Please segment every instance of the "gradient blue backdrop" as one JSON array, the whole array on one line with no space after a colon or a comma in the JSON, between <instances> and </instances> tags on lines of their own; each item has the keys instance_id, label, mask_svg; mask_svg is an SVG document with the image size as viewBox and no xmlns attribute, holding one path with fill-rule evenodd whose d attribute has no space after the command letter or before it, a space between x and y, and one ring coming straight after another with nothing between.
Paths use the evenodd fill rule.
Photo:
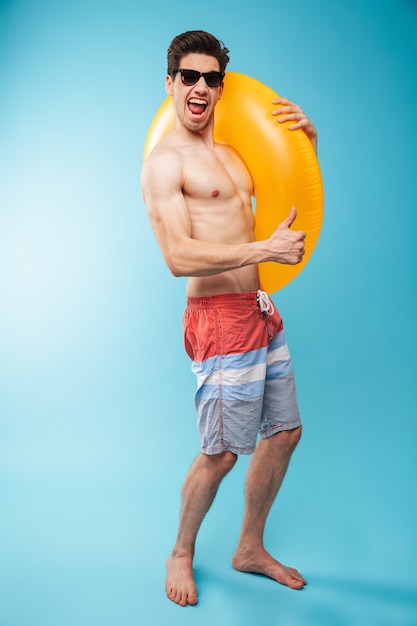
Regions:
<instances>
[{"instance_id":1,"label":"gradient blue backdrop","mask_svg":"<svg viewBox=\"0 0 417 626\"><path fill-rule=\"evenodd\" d=\"M417 557L415 357L416 351L416 131L417 3L411 0L242 1L237 5L216 0L209 3L90 0L0 0L0 626L184 625L347 626L412 626L417 624ZM173 36L192 27L213 31L232 50L229 69L251 75L302 105L319 129L319 152L325 189L325 218L319 243L305 271L274 297L284 318L295 367L305 432L268 525L267 547L283 561L302 570L310 585L299 594L265 579L234 573L229 562L238 536L247 458L227 477L202 529L197 548L196 571L202 594L198 608L179 609L164 597L164 562L175 538L181 481L198 447L193 403L194 381L182 346L181 325L185 282L168 274L149 226L139 187L143 143L153 115L164 97L165 52Z\"/></svg>"}]
</instances>

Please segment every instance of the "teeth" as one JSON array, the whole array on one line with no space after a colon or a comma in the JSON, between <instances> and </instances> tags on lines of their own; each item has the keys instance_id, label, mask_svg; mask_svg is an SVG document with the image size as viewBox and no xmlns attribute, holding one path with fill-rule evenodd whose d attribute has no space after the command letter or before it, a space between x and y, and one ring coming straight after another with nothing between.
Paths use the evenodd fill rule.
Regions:
<instances>
[{"instance_id":1,"label":"teeth","mask_svg":"<svg viewBox=\"0 0 417 626\"><path fill-rule=\"evenodd\" d=\"M192 103L196 104L205 105L206 103L206 101L200 99L194 98L192 99L190 99L189 102Z\"/></svg>"}]
</instances>

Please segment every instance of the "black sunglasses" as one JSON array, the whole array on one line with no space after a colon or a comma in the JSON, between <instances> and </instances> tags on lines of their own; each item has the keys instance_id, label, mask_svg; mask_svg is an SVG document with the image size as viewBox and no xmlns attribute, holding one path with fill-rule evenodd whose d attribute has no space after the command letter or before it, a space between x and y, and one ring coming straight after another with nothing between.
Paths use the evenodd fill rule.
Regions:
<instances>
[{"instance_id":1,"label":"black sunglasses","mask_svg":"<svg viewBox=\"0 0 417 626\"><path fill-rule=\"evenodd\" d=\"M172 72L171 76L175 76L178 72L181 76L181 79L183 84L187 86L191 86L196 84L199 80L201 76L203 76L208 87L212 88L216 88L220 86L222 82L226 72L213 71L207 72L200 72L195 70L185 69L177 69Z\"/></svg>"}]
</instances>

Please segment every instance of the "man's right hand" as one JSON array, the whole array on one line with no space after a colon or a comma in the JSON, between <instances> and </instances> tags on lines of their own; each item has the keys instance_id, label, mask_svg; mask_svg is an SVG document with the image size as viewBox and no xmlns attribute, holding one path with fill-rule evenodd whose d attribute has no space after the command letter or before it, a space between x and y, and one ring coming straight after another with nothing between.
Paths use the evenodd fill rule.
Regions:
<instances>
[{"instance_id":1,"label":"man's right hand","mask_svg":"<svg viewBox=\"0 0 417 626\"><path fill-rule=\"evenodd\" d=\"M269 239L270 248L273 256L273 260L279 263L294 265L301 262L305 251L304 242L306 236L305 232L301 231L291 230L291 227L296 218L297 214L295 207L292 207L288 216L283 222L282 221Z\"/></svg>"}]
</instances>

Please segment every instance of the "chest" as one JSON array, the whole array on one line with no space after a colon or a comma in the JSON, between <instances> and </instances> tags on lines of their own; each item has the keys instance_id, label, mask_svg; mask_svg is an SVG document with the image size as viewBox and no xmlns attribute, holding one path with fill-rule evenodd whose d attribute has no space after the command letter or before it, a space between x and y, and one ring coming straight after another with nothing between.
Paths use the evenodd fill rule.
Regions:
<instances>
[{"instance_id":1,"label":"chest","mask_svg":"<svg viewBox=\"0 0 417 626\"><path fill-rule=\"evenodd\" d=\"M183 193L190 198L199 199L207 201L226 200L238 196L247 196L252 194L252 181L249 173L244 163L237 154L225 147L220 147L215 150L201 150L187 156L184 171Z\"/></svg>"}]
</instances>

